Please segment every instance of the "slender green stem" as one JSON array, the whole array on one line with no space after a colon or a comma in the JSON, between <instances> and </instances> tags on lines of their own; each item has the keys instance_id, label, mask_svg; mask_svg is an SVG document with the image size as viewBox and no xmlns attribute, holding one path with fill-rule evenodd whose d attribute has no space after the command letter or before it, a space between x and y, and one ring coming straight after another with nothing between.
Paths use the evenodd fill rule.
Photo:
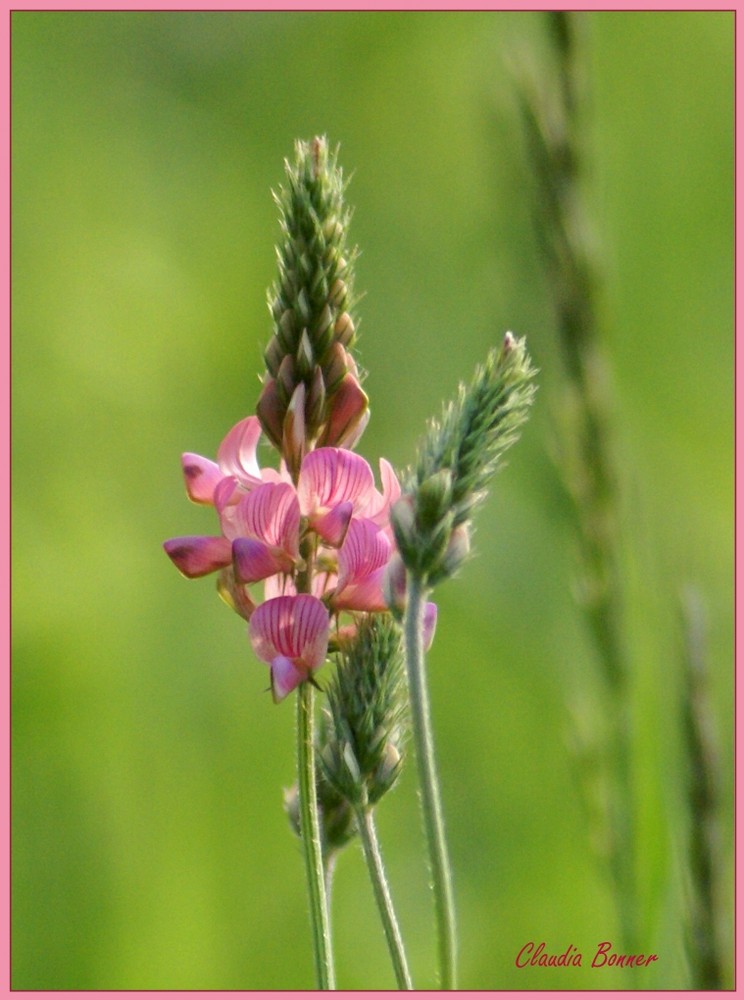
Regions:
<instances>
[{"instance_id":1,"label":"slender green stem","mask_svg":"<svg viewBox=\"0 0 744 1000\"><path fill-rule=\"evenodd\" d=\"M307 877L314 951L318 988L324 990L335 990L335 985L330 930L315 781L314 704L314 689L308 681L299 686L297 705L298 772L300 811L300 825Z\"/></svg>"},{"instance_id":2,"label":"slender green stem","mask_svg":"<svg viewBox=\"0 0 744 1000\"><path fill-rule=\"evenodd\" d=\"M434 755L434 749L422 638L425 588L423 581L412 573L409 575L405 631L406 658L413 733L418 767L424 825L429 855L437 925L440 981L441 989L456 990L456 960L457 954L456 925L450 863L445 835L440 793Z\"/></svg>"},{"instance_id":3,"label":"slender green stem","mask_svg":"<svg viewBox=\"0 0 744 1000\"><path fill-rule=\"evenodd\" d=\"M394 969L398 988L402 990L412 990L413 988L403 944L392 901L383 865L372 809L361 803L355 810L359 831L376 901L380 914L387 943Z\"/></svg>"}]
</instances>

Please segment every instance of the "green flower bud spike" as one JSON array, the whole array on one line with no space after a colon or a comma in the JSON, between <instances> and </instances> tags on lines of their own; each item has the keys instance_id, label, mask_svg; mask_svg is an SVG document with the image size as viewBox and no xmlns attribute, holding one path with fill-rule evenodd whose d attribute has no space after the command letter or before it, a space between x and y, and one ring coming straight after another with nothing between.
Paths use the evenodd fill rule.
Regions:
<instances>
[{"instance_id":1,"label":"green flower bud spike","mask_svg":"<svg viewBox=\"0 0 744 1000\"><path fill-rule=\"evenodd\" d=\"M436 765L425 668L424 616L427 591L436 583L454 574L470 553L470 522L505 451L516 439L534 396L533 375L524 342L507 333L499 350L493 350L468 387L460 386L456 399L445 408L441 419L431 423L414 469L404 478L404 492L390 513L401 563L392 562L385 584L397 607L405 607L404 624L407 674L413 731L437 925L440 984L446 990L457 989L457 939L453 889ZM407 578L405 598L400 600L400 580L403 567Z\"/></svg>"},{"instance_id":2,"label":"green flower bud spike","mask_svg":"<svg viewBox=\"0 0 744 1000\"><path fill-rule=\"evenodd\" d=\"M359 618L356 634L350 642L344 644L338 658L338 668L327 692L330 714L322 757L325 777L338 792L354 804L374 804L393 786L400 772L405 730L405 698L402 632L389 614Z\"/></svg>"},{"instance_id":3,"label":"green flower bud spike","mask_svg":"<svg viewBox=\"0 0 744 1000\"><path fill-rule=\"evenodd\" d=\"M487 487L507 448L517 440L520 428L526 419L535 389L531 381L534 375L524 342L507 333L499 350L492 350L483 366L479 367L470 386L461 385L455 400L446 406L439 421L432 421L420 449L416 467L404 478L404 495L393 509L391 518L401 556L407 569L432 585L454 574L469 553L468 534L473 513L485 498Z\"/></svg>"},{"instance_id":4,"label":"green flower bud spike","mask_svg":"<svg viewBox=\"0 0 744 1000\"><path fill-rule=\"evenodd\" d=\"M268 297L275 330L264 354L267 371L256 411L265 433L282 454L295 478L304 453L317 445L352 447L364 429L369 415L367 397L361 388L358 368L350 352L357 334L354 317L353 266L357 251L348 249L346 235L351 214L344 204L344 177L325 138L316 137L310 142L297 142L295 164L286 163L287 182L274 197L280 210L281 240L277 250L279 276Z\"/></svg>"},{"instance_id":5,"label":"green flower bud spike","mask_svg":"<svg viewBox=\"0 0 744 1000\"><path fill-rule=\"evenodd\" d=\"M337 671L327 693L329 709L324 737L325 743L319 756L325 780L338 796L352 805L399 989L410 990L412 986L403 944L382 862L372 808L395 783L400 773L405 732L405 697L401 630L390 614L361 617L357 622L356 633L343 647L337 659Z\"/></svg>"}]
</instances>

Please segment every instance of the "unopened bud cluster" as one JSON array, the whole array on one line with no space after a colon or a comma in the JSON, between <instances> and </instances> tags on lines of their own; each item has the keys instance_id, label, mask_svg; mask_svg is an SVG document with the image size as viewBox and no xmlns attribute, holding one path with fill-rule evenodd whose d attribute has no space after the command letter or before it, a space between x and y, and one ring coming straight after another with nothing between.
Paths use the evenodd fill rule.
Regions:
<instances>
[{"instance_id":1,"label":"unopened bud cluster","mask_svg":"<svg viewBox=\"0 0 744 1000\"><path fill-rule=\"evenodd\" d=\"M356 805L373 805L395 784L401 769L405 726L404 722L405 702L402 638L399 627L390 615L375 615L360 619L356 634L343 648L338 658L338 668L328 691L329 710L327 714L324 741L320 756L321 767L328 782L344 799Z\"/></svg>"},{"instance_id":2,"label":"unopened bud cluster","mask_svg":"<svg viewBox=\"0 0 744 1000\"><path fill-rule=\"evenodd\" d=\"M517 439L520 427L525 421L535 390L531 380L534 374L523 342L507 332L500 349L491 351L485 364L477 369L470 386L460 385L456 400L445 407L441 420L432 422L419 452L418 463L405 482L404 494L391 510L391 520L402 563L406 569L432 585L455 573L470 552L469 526L473 513L486 494L486 488L505 450Z\"/></svg>"},{"instance_id":3,"label":"unopened bud cluster","mask_svg":"<svg viewBox=\"0 0 744 1000\"><path fill-rule=\"evenodd\" d=\"M280 209L282 236L277 250L279 277L269 296L274 332L265 354L267 373L256 410L265 433L284 456L292 473L296 472L307 449L323 446L352 446L368 420L368 399L361 388L358 370L350 351L356 337L352 294L354 252L347 249L346 236L350 213L344 203L344 180L324 137L308 142L297 142L295 165L287 163L287 184L274 196Z\"/></svg>"}]
</instances>

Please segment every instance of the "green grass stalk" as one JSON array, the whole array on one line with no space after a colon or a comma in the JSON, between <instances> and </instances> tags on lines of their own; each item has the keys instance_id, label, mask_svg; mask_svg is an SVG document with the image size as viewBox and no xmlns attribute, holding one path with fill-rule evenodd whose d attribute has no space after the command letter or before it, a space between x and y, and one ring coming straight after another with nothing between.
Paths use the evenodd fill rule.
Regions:
<instances>
[{"instance_id":1,"label":"green grass stalk","mask_svg":"<svg viewBox=\"0 0 744 1000\"><path fill-rule=\"evenodd\" d=\"M325 876L315 781L314 688L310 682L303 682L298 689L297 702L297 736L300 825L309 896L314 955L318 988L322 990L335 990L335 981Z\"/></svg>"},{"instance_id":2,"label":"green grass stalk","mask_svg":"<svg viewBox=\"0 0 744 1000\"><path fill-rule=\"evenodd\" d=\"M634 799L631 765L629 666L623 638L622 591L619 570L619 490L610 441L609 398L599 337L598 304L600 281L593 251L583 191L584 154L582 136L585 93L579 32L584 25L583 15L557 11L546 13L552 43L553 71L548 79L522 80L519 93L532 167L536 178L536 218L556 320L564 373L564 404L559 413L559 468L571 503L581 559L580 605L597 653L602 691L597 709L603 719L605 775L607 806L601 838L614 889L624 946L631 953L637 944L638 898L635 872Z\"/></svg>"},{"instance_id":3,"label":"green grass stalk","mask_svg":"<svg viewBox=\"0 0 744 1000\"><path fill-rule=\"evenodd\" d=\"M400 990L412 990L413 987L401 934L394 909L380 850L373 810L363 803L357 806L355 810L358 828L378 910L380 915L387 944L394 970L397 984Z\"/></svg>"},{"instance_id":4,"label":"green grass stalk","mask_svg":"<svg viewBox=\"0 0 744 1000\"><path fill-rule=\"evenodd\" d=\"M452 990L457 989L457 944L456 923L450 861L446 842L439 784L436 766L422 636L425 594L424 583L415 574L409 573L404 627L407 671L412 725L418 770L424 826L428 851L434 899L438 939L438 964L441 989Z\"/></svg>"}]
</instances>

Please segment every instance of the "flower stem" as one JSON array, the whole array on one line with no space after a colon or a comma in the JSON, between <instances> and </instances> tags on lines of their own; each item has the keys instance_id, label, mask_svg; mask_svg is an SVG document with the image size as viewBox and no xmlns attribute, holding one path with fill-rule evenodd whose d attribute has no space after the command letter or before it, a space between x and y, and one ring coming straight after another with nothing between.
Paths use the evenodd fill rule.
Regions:
<instances>
[{"instance_id":1,"label":"flower stem","mask_svg":"<svg viewBox=\"0 0 744 1000\"><path fill-rule=\"evenodd\" d=\"M335 986L330 930L315 781L314 702L314 690L310 682L303 682L298 689L297 719L298 778L300 810L300 825L307 877L314 951L318 988L324 990L334 990Z\"/></svg>"},{"instance_id":2,"label":"flower stem","mask_svg":"<svg viewBox=\"0 0 744 1000\"><path fill-rule=\"evenodd\" d=\"M363 803L355 808L358 827L377 905L379 910L388 947L395 972L398 988L402 990L413 990L402 939L396 917L382 861L372 809Z\"/></svg>"},{"instance_id":3,"label":"flower stem","mask_svg":"<svg viewBox=\"0 0 744 1000\"><path fill-rule=\"evenodd\" d=\"M422 638L425 588L424 581L413 573L409 573L405 622L406 659L413 732L419 776L424 825L428 848L438 934L439 968L441 989L456 990L456 926L450 862L446 843L439 785L434 756L433 737L425 672L425 664Z\"/></svg>"}]
</instances>

